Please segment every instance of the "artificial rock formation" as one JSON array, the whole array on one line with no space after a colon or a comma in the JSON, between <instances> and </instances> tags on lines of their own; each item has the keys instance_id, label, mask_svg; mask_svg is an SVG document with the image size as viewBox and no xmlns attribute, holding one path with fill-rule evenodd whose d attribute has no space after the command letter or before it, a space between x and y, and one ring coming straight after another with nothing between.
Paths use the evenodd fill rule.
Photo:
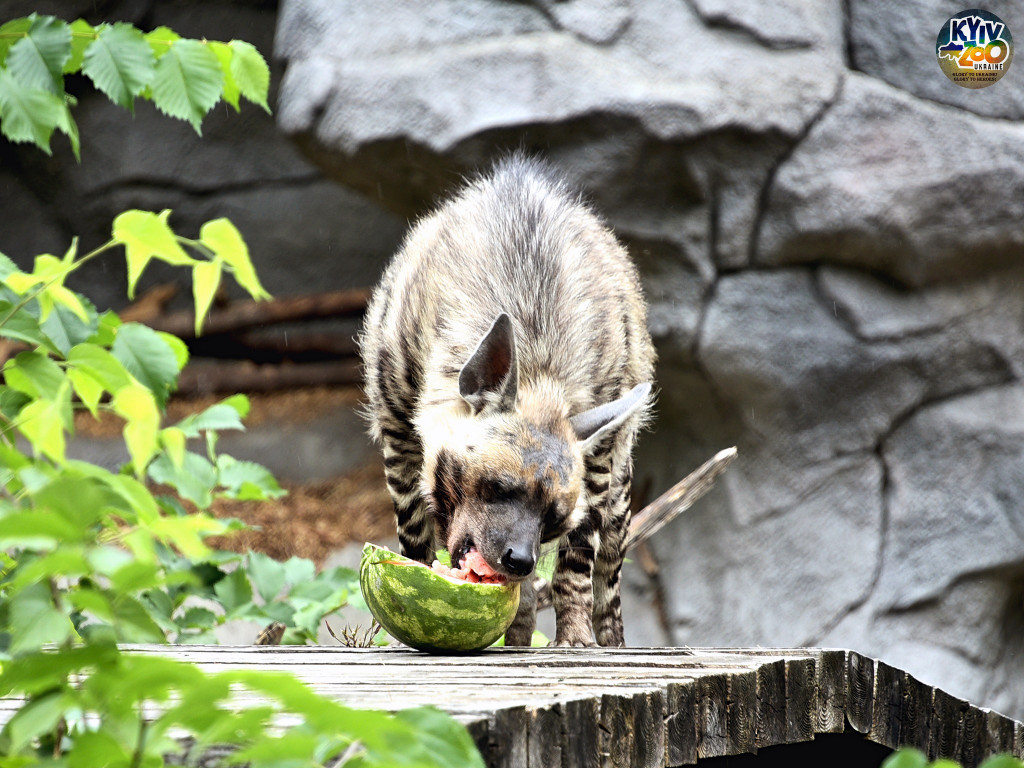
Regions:
<instances>
[{"instance_id":1,"label":"artificial rock formation","mask_svg":"<svg viewBox=\"0 0 1024 768\"><path fill-rule=\"evenodd\" d=\"M982 92L957 88L940 71L932 49L941 23L961 7L949 2L690 0L539 0L517 3L452 0L374 4L310 0L283 0L274 50L286 62L277 122L328 173L401 215L413 216L497 154L520 146L548 157L581 186L635 254L645 278L660 356L658 421L639 453L636 489L658 492L723 446L738 444L741 456L712 494L656 541L663 622L640 610L626 632L631 643L849 646L884 659L956 694L1021 718L1024 712L1024 613L1024 234L1024 96L1013 73ZM634 574L631 584L645 596L658 591Z\"/></svg>"}]
</instances>

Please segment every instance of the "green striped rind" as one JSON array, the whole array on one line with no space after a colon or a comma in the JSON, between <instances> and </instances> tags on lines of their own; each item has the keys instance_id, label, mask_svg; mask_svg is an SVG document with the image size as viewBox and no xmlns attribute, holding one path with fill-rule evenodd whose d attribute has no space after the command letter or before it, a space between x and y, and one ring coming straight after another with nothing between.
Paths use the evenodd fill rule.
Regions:
<instances>
[{"instance_id":1,"label":"green striped rind","mask_svg":"<svg viewBox=\"0 0 1024 768\"><path fill-rule=\"evenodd\" d=\"M360 568L360 585L365 602L376 619L389 634L409 646L428 652L464 652L478 650L491 645L504 633L516 614L520 593L518 584L504 585L462 583L445 578L420 564L382 547L367 543L363 550Z\"/></svg>"}]
</instances>

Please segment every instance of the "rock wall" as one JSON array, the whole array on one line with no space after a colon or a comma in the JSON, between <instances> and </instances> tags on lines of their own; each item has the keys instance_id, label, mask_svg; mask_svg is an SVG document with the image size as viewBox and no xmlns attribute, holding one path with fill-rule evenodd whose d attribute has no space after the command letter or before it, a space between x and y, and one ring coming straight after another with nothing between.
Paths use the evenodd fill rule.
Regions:
<instances>
[{"instance_id":1,"label":"rock wall","mask_svg":"<svg viewBox=\"0 0 1024 768\"><path fill-rule=\"evenodd\" d=\"M1016 67L991 88L971 91L951 84L936 64L933 41L945 19L962 8L955 2L863 0L537 0L515 3L450 0L374 4L320 0L283 0L274 49L286 63L277 122L326 172L403 216L419 214L467 173L513 147L539 152L558 164L586 191L635 254L645 277L660 357L658 421L640 449L637 486L655 494L722 446L737 444L741 455L718 488L654 542L660 584L633 573L631 603L662 592L662 621L636 607L626 637L632 643L849 646L884 659L952 692L1020 718L1024 713L1024 269L1024 75ZM1024 6L1019 2L991 2L986 8L1024 35Z\"/></svg>"}]
</instances>

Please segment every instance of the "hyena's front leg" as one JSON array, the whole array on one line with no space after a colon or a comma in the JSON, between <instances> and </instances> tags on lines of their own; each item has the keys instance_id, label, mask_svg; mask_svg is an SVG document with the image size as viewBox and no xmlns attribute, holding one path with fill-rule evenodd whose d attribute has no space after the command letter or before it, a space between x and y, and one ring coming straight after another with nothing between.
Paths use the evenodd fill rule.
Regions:
<instances>
[{"instance_id":1,"label":"hyena's front leg","mask_svg":"<svg viewBox=\"0 0 1024 768\"><path fill-rule=\"evenodd\" d=\"M619 647L624 645L623 623L621 612L621 570L623 562L625 538L629 527L632 472L631 458L627 455L626 459L614 469L608 508L600 538L600 545L595 562L593 581L594 596L593 623L598 644L602 646Z\"/></svg>"},{"instance_id":2,"label":"hyena's front leg","mask_svg":"<svg viewBox=\"0 0 1024 768\"><path fill-rule=\"evenodd\" d=\"M530 646L536 625L536 595L532 581L528 579L520 584L520 603L515 617L512 623L505 632L505 646Z\"/></svg>"},{"instance_id":3,"label":"hyena's front leg","mask_svg":"<svg viewBox=\"0 0 1024 768\"><path fill-rule=\"evenodd\" d=\"M385 428L382 438L386 482L394 504L401 554L429 565L434 556L433 545L433 522L420 490L420 478L422 467L422 452L417 440Z\"/></svg>"},{"instance_id":4,"label":"hyena's front leg","mask_svg":"<svg viewBox=\"0 0 1024 768\"><path fill-rule=\"evenodd\" d=\"M610 480L610 458L606 452L597 457L587 459L583 496L587 510L586 516L579 526L564 536L561 543L552 584L552 595L556 616L556 638L553 644L561 646L594 646L592 618L594 602L593 578L596 547L608 499Z\"/></svg>"}]
</instances>

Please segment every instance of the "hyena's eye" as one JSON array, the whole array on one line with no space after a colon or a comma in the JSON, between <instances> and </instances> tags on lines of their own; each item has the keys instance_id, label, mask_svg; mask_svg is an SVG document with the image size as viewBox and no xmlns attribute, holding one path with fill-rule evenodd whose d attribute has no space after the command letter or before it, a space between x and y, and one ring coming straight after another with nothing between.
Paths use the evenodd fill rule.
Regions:
<instances>
[{"instance_id":1,"label":"hyena's eye","mask_svg":"<svg viewBox=\"0 0 1024 768\"><path fill-rule=\"evenodd\" d=\"M520 501L525 495L525 487L499 479L483 479L480 484L478 490L478 497L485 503L508 503Z\"/></svg>"}]
</instances>

